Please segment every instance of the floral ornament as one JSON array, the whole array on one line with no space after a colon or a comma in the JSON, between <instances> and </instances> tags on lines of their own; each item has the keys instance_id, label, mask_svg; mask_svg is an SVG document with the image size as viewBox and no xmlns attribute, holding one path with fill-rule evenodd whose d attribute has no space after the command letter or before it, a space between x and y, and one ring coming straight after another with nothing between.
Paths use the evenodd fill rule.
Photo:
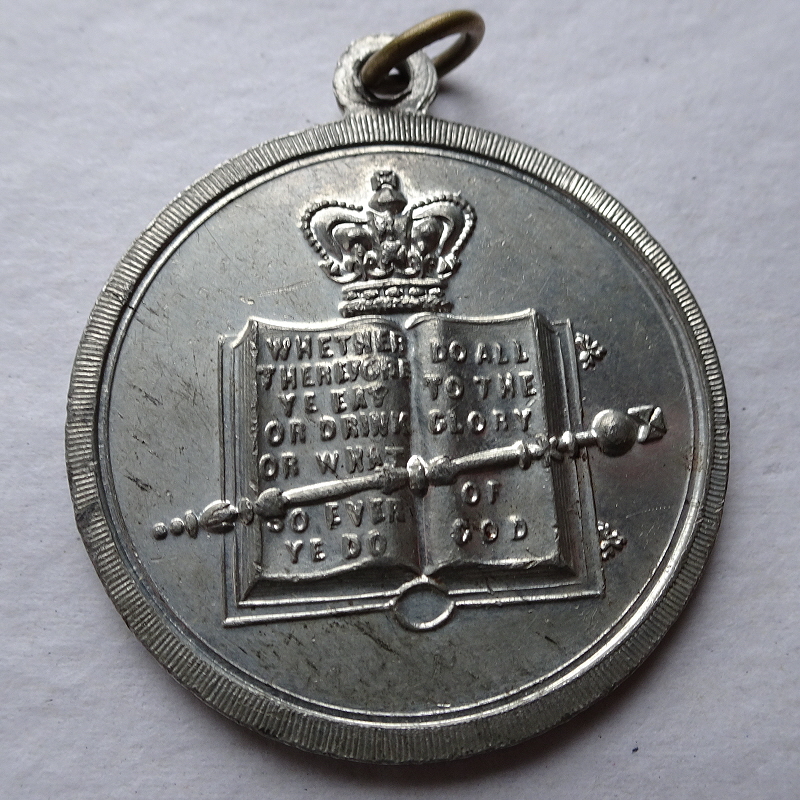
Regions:
<instances>
[{"instance_id":1,"label":"floral ornament","mask_svg":"<svg viewBox=\"0 0 800 800\"><path fill-rule=\"evenodd\" d=\"M600 539L600 547L601 557L603 561L607 561L615 557L615 555L623 550L627 543L626 538L621 536L617 530L612 528L609 522L598 521L597 528Z\"/></svg>"},{"instance_id":2,"label":"floral ornament","mask_svg":"<svg viewBox=\"0 0 800 800\"><path fill-rule=\"evenodd\" d=\"M578 353L578 360L584 370L594 369L596 363L602 360L607 353L607 349L586 333L576 332L575 339L575 343Z\"/></svg>"}]
</instances>

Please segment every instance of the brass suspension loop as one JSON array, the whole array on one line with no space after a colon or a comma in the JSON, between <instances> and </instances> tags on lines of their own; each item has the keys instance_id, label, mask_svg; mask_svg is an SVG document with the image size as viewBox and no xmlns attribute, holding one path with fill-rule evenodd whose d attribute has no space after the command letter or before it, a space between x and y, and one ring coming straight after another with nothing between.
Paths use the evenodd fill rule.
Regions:
<instances>
[{"instance_id":1,"label":"brass suspension loop","mask_svg":"<svg viewBox=\"0 0 800 800\"><path fill-rule=\"evenodd\" d=\"M397 89L390 77L390 72L401 65L412 54L433 43L453 34L461 34L456 42L433 59L433 63L440 78L467 59L479 45L484 35L485 25L481 16L474 11L464 10L455 10L436 15L410 28L396 37L379 51L371 55L363 65L360 77L365 88L372 91Z\"/></svg>"}]
</instances>

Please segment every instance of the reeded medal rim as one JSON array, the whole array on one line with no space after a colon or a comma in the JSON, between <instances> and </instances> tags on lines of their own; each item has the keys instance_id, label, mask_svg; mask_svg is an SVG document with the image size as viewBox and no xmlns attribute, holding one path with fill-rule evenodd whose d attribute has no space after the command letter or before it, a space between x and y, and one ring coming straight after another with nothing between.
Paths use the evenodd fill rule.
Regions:
<instances>
[{"instance_id":1,"label":"reeded medal rim","mask_svg":"<svg viewBox=\"0 0 800 800\"><path fill-rule=\"evenodd\" d=\"M356 760L385 763L425 762L458 758L515 744L552 728L611 691L646 658L679 615L698 581L719 527L727 480L729 456L727 401L718 358L707 325L693 296L670 257L623 205L583 174L539 150L499 134L421 114L384 112L359 114L260 144L220 165L181 194L156 217L117 265L93 308L77 352L70 384L66 430L67 467L77 526L105 590L134 634L181 684L224 715L263 734L310 751ZM222 196L261 175L305 157L367 144L427 146L486 159L542 182L585 208L611 228L652 270L660 286L678 309L685 334L694 347L711 436L708 461L695 469L705 473L703 493L684 547L663 569L655 596L621 641L572 680L562 682L541 696L529 697L484 715L412 724L376 724L315 711L271 695L197 651L147 594L119 551L104 513L98 461L97 423L106 358L118 324L142 278L181 231Z\"/></svg>"}]
</instances>

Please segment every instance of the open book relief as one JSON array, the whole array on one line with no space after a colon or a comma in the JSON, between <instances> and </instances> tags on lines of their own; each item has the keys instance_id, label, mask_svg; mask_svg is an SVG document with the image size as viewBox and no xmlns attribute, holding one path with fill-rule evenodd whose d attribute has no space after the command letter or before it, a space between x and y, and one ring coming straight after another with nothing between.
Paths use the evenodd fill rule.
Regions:
<instances>
[{"instance_id":1,"label":"open book relief","mask_svg":"<svg viewBox=\"0 0 800 800\"><path fill-rule=\"evenodd\" d=\"M606 350L565 321L551 321L532 309L505 315L465 318L453 314L443 292L476 220L475 210L458 195L438 195L410 204L394 171L376 172L368 207L327 201L307 208L301 225L328 278L342 284L341 320L320 324L283 324L252 316L238 336L220 343L220 399L224 473L222 497L199 515L189 512L185 525L225 534L226 625L391 608L422 586L447 598L448 607L573 598L603 594L603 568L586 449L594 446L610 458L666 433L662 413L656 405L602 411L587 427L581 412L579 366L593 369Z\"/></svg>"}]
</instances>

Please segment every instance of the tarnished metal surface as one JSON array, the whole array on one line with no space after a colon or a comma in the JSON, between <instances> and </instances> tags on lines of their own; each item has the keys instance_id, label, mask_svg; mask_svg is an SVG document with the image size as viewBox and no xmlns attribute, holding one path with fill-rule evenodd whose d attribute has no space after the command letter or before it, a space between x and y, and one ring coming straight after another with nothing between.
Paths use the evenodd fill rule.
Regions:
<instances>
[{"instance_id":1,"label":"tarnished metal surface","mask_svg":"<svg viewBox=\"0 0 800 800\"><path fill-rule=\"evenodd\" d=\"M67 434L68 462L78 523L101 579L133 631L178 680L220 711L263 733L312 750L355 759L398 762L453 758L518 742L564 720L613 688L640 663L679 613L702 569L718 526L727 472L727 414L720 370L706 325L674 264L629 212L589 180L542 152L499 136L414 113L367 110L346 57L337 71L337 97L349 113L344 120L259 146L220 167L179 196L143 234L113 273L88 324L74 367ZM433 98L422 66L410 90L419 109Z\"/></svg>"}]
</instances>

